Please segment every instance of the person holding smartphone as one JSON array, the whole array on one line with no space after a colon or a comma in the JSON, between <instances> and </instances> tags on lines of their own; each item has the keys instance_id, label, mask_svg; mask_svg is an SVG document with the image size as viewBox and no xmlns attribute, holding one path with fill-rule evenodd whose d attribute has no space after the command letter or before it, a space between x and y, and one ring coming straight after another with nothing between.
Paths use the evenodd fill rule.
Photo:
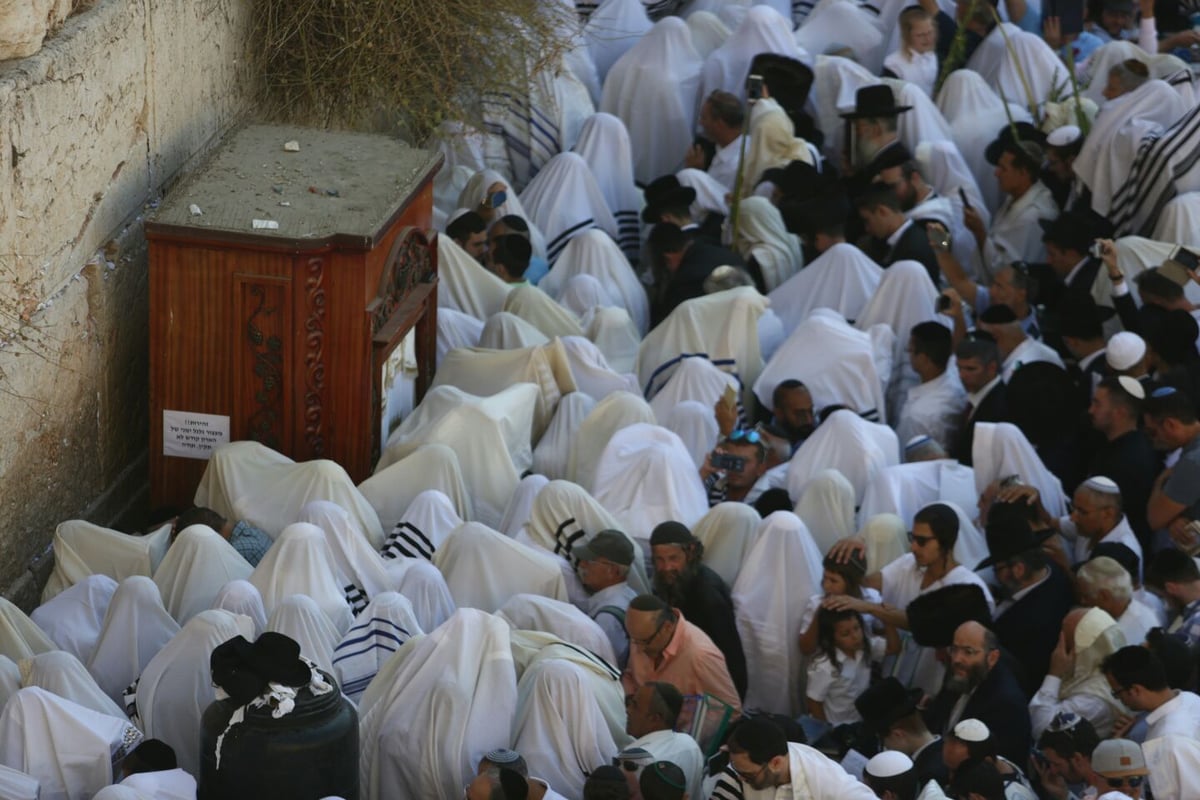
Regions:
<instances>
[{"instance_id":1,"label":"person holding smartphone","mask_svg":"<svg viewBox=\"0 0 1200 800\"><path fill-rule=\"evenodd\" d=\"M747 502L754 485L766 470L767 454L765 442L757 430L735 430L721 441L706 458L699 471L707 492L710 507L726 501Z\"/></svg>"}]
</instances>

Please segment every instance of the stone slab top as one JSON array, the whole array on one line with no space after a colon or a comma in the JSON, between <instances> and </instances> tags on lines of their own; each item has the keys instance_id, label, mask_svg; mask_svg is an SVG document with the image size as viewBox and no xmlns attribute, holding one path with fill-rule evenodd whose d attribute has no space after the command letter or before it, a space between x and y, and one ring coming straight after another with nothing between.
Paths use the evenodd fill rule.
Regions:
<instances>
[{"instance_id":1,"label":"stone slab top","mask_svg":"<svg viewBox=\"0 0 1200 800\"><path fill-rule=\"evenodd\" d=\"M249 125L236 131L187 177L169 191L160 207L147 219L146 234L214 238L256 239L269 246L285 245L290 241L310 246L323 240L371 248L416 191L435 174L443 159L440 154L415 148L386 135L323 130L284 125Z\"/></svg>"}]
</instances>

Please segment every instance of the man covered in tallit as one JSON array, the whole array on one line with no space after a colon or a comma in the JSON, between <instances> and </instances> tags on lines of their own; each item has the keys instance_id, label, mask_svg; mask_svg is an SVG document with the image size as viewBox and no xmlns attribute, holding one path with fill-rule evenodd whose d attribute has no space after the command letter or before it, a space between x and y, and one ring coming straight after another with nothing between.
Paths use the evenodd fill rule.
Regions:
<instances>
[{"instance_id":1,"label":"man covered in tallit","mask_svg":"<svg viewBox=\"0 0 1200 800\"><path fill-rule=\"evenodd\" d=\"M1118 623L1104 609L1094 608L1073 610L1064 618L1059 643L1051 657L1049 672L1030 704L1030 714L1034 735L1039 737L1058 713L1071 712L1089 720L1100 737L1109 736L1117 719L1129 712L1115 696L1102 670L1103 660L1126 645L1124 635Z\"/></svg>"}]
</instances>

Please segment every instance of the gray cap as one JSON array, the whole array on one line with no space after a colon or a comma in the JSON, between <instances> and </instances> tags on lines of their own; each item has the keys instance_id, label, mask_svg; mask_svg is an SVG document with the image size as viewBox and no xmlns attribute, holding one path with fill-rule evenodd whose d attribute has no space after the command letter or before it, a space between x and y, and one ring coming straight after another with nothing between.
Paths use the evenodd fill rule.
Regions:
<instances>
[{"instance_id":1,"label":"gray cap","mask_svg":"<svg viewBox=\"0 0 1200 800\"><path fill-rule=\"evenodd\" d=\"M1124 739L1102 740L1094 750L1091 758L1092 770L1106 777L1120 777L1142 775L1147 775L1148 771L1141 748L1137 743Z\"/></svg>"},{"instance_id":2,"label":"gray cap","mask_svg":"<svg viewBox=\"0 0 1200 800\"><path fill-rule=\"evenodd\" d=\"M579 561L606 560L624 566L630 566L634 559L634 545L623 533L613 530L604 530L599 532L590 540L583 545L575 548L574 553Z\"/></svg>"}]
</instances>

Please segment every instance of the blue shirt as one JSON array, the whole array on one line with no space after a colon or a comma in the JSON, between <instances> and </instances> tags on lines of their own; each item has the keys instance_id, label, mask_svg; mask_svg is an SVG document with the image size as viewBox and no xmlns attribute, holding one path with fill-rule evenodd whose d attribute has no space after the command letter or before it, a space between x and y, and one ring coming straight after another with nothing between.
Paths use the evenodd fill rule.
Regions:
<instances>
[{"instance_id":1,"label":"blue shirt","mask_svg":"<svg viewBox=\"0 0 1200 800\"><path fill-rule=\"evenodd\" d=\"M246 561L256 567L272 544L272 539L263 531L255 527L246 521L242 520L236 523L229 539L230 543Z\"/></svg>"},{"instance_id":2,"label":"blue shirt","mask_svg":"<svg viewBox=\"0 0 1200 800\"><path fill-rule=\"evenodd\" d=\"M535 255L531 257L530 263L523 277L527 281L531 284L536 285L549 271L549 266L546 260Z\"/></svg>"}]
</instances>

